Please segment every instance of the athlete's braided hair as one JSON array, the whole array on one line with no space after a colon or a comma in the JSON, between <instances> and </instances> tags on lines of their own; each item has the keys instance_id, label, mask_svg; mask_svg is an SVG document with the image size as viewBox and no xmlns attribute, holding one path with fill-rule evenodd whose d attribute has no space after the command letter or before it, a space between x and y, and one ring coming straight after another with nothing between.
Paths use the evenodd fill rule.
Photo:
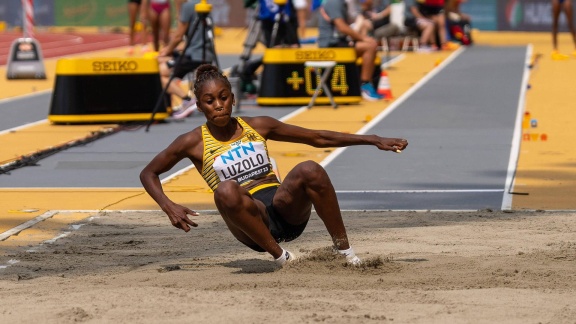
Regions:
<instances>
[{"instance_id":1,"label":"athlete's braided hair","mask_svg":"<svg viewBox=\"0 0 576 324\"><path fill-rule=\"evenodd\" d=\"M214 80L221 80L227 86L230 91L231 89L231 85L229 81L226 76L225 76L219 71L217 67L210 64L203 64L198 67L196 71L196 79L194 83L193 91L196 97L199 98L200 92L203 86L207 81Z\"/></svg>"}]
</instances>

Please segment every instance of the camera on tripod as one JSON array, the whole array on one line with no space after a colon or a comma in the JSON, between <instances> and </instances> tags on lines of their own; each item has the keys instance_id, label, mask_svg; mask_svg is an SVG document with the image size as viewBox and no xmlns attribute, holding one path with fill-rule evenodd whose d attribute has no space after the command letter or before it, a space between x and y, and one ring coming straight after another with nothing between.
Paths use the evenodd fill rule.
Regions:
<instances>
[{"instance_id":1,"label":"camera on tripod","mask_svg":"<svg viewBox=\"0 0 576 324\"><path fill-rule=\"evenodd\" d=\"M295 10L290 0L253 0L249 1L245 1L245 8L254 8L254 14L250 23L247 37L244 43L244 49L240 57L240 64L232 68L232 75L240 76L242 93L257 94L257 87L253 82L256 78L255 72L262 64L262 58L251 60L251 55L258 42L263 43L267 48L278 47L299 47L300 45L297 33L297 23L295 15Z\"/></svg>"},{"instance_id":2,"label":"camera on tripod","mask_svg":"<svg viewBox=\"0 0 576 324\"><path fill-rule=\"evenodd\" d=\"M209 63L213 64L219 68L218 60L215 49L212 19L209 17L212 7L206 0L201 0L197 3L189 2L185 3L182 8L182 15L176 36L177 35L183 39L173 39L168 46L164 49L166 52L174 50L177 45L183 40L185 40L184 48L182 52L164 53L167 54L172 54L172 58L166 62L168 68L170 68L170 75L164 86L162 94L159 97L151 118L146 130L148 130L153 121L154 116L167 97L166 95L171 83L175 77L182 77L191 72L201 64ZM194 7L192 11L192 4ZM189 17L184 16L189 15Z\"/></svg>"}]
</instances>

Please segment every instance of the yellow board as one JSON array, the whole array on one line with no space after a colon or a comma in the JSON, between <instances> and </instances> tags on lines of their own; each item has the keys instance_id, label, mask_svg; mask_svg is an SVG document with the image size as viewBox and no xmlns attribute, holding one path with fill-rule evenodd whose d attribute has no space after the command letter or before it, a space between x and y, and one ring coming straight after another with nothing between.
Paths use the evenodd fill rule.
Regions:
<instances>
[{"instance_id":1,"label":"yellow board","mask_svg":"<svg viewBox=\"0 0 576 324\"><path fill-rule=\"evenodd\" d=\"M159 72L158 63L155 58L78 58L74 59L62 59L57 62L55 84L48 119L54 123L104 123L149 120L152 116L152 112L156 109L155 104L165 102L159 99L163 92ZM161 105L154 115L154 120L162 120L170 116L167 107Z\"/></svg>"},{"instance_id":2,"label":"yellow board","mask_svg":"<svg viewBox=\"0 0 576 324\"><path fill-rule=\"evenodd\" d=\"M308 104L318 86L323 69L304 65L307 61L331 61L336 63L326 82L336 104L352 104L361 102L359 67L355 50L351 48L273 48L266 50L263 58L264 68L257 101L258 105L304 105ZM315 102L319 104L330 104L329 98L321 91ZM379 57L374 64L379 64Z\"/></svg>"},{"instance_id":3,"label":"yellow board","mask_svg":"<svg viewBox=\"0 0 576 324\"><path fill-rule=\"evenodd\" d=\"M80 59L77 58L73 59L59 59L56 66L56 75L82 75L91 74L95 75L118 74L137 74L142 73L147 74L159 72L158 61L154 58L84 58Z\"/></svg>"}]
</instances>

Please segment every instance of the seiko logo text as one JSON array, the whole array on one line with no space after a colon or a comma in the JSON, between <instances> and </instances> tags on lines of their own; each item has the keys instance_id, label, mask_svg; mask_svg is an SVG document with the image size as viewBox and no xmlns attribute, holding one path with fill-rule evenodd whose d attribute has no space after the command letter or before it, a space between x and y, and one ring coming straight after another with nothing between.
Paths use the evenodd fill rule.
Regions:
<instances>
[{"instance_id":1,"label":"seiko logo text","mask_svg":"<svg viewBox=\"0 0 576 324\"><path fill-rule=\"evenodd\" d=\"M130 72L138 70L138 65L136 61L96 61L92 63L92 67L94 72Z\"/></svg>"},{"instance_id":2,"label":"seiko logo text","mask_svg":"<svg viewBox=\"0 0 576 324\"><path fill-rule=\"evenodd\" d=\"M302 61L311 60L334 60L336 56L336 55L335 51L331 50L313 50L309 51L296 51L295 56L296 54L296 60Z\"/></svg>"}]
</instances>

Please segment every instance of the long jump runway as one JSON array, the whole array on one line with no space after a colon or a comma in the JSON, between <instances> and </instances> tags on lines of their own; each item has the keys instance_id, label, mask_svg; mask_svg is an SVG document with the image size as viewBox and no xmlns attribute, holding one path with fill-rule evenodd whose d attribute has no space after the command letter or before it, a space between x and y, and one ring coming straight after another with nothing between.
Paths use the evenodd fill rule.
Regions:
<instances>
[{"instance_id":1,"label":"long jump runway","mask_svg":"<svg viewBox=\"0 0 576 324\"><path fill-rule=\"evenodd\" d=\"M404 137L409 140L409 148L401 154L379 151L373 147L363 146L337 150L323 162L331 177L340 199L341 208L347 210L434 210L505 209L510 207L508 189L511 184L518 148L519 120L521 113L528 51L527 47L482 47L476 46L463 51L452 60L444 62L438 72L423 79L364 128L360 132ZM75 147L42 160L39 166L21 168L0 177L0 186L7 188L141 188L138 175L143 166L178 135L203 123L204 119L200 116L189 118L184 122L154 125L148 134L142 128L118 133L81 147ZM242 110L240 115L270 115L279 119L297 108L259 108ZM186 168L191 163L181 162L172 171Z\"/></svg>"},{"instance_id":2,"label":"long jump runway","mask_svg":"<svg viewBox=\"0 0 576 324\"><path fill-rule=\"evenodd\" d=\"M410 142L407 150L397 156L389 157L369 147L353 147L343 150L326 167L338 192L342 209L439 210L509 209L511 200L508 190L511 184L519 142L519 117L522 111L523 91L527 86L525 82L527 47L473 47L466 50L397 106L384 112L386 116L360 132L406 137Z\"/></svg>"}]
</instances>

